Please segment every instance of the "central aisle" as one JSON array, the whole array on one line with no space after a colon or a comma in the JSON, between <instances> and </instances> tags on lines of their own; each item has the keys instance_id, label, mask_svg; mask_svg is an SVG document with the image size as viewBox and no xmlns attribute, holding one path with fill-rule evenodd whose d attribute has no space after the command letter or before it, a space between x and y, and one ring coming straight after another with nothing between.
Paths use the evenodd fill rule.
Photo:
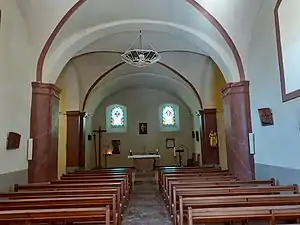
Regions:
<instances>
[{"instance_id":1,"label":"central aisle","mask_svg":"<svg viewBox=\"0 0 300 225\"><path fill-rule=\"evenodd\" d=\"M154 174L152 171L147 173L142 173L136 176L136 181L134 185L133 190L130 201L128 210L124 216L123 225L167 225L172 224L169 216L167 211L166 211L164 203L158 189L158 185L155 183Z\"/></svg>"}]
</instances>

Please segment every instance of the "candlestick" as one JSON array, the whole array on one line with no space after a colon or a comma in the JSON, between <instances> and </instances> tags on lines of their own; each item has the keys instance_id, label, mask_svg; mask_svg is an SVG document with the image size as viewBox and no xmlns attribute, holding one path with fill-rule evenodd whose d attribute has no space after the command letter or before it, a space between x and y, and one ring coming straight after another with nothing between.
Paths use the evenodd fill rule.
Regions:
<instances>
[{"instance_id":1,"label":"candlestick","mask_svg":"<svg viewBox=\"0 0 300 225\"><path fill-rule=\"evenodd\" d=\"M174 157L176 157L176 151L174 146Z\"/></svg>"},{"instance_id":2,"label":"candlestick","mask_svg":"<svg viewBox=\"0 0 300 225\"><path fill-rule=\"evenodd\" d=\"M132 155L132 150L130 148L130 155Z\"/></svg>"},{"instance_id":3,"label":"candlestick","mask_svg":"<svg viewBox=\"0 0 300 225\"><path fill-rule=\"evenodd\" d=\"M156 152L157 156L158 155L159 151L157 147Z\"/></svg>"}]
</instances>

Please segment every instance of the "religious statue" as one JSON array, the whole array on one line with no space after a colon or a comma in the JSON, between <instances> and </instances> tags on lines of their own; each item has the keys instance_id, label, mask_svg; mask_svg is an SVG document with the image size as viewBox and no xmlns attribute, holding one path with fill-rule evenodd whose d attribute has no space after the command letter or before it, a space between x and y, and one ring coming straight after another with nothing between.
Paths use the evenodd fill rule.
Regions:
<instances>
[{"instance_id":1,"label":"religious statue","mask_svg":"<svg viewBox=\"0 0 300 225\"><path fill-rule=\"evenodd\" d=\"M213 147L217 147L218 141L218 137L216 132L214 131L210 131L209 136L210 142L210 146Z\"/></svg>"}]
</instances>

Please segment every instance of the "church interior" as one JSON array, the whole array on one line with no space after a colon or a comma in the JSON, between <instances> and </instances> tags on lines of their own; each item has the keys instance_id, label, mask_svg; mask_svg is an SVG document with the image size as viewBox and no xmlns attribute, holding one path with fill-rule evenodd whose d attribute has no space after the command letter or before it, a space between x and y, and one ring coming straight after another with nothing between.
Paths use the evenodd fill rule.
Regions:
<instances>
[{"instance_id":1,"label":"church interior","mask_svg":"<svg viewBox=\"0 0 300 225\"><path fill-rule=\"evenodd\" d=\"M0 136L0 224L89 224L162 225L166 224L183 225L225 222L280 224L296 224L300 218L300 196L298 187L300 180L299 146L300 116L300 77L296 68L300 45L300 27L299 0L139 0L0 0Z\"/></svg>"}]
</instances>

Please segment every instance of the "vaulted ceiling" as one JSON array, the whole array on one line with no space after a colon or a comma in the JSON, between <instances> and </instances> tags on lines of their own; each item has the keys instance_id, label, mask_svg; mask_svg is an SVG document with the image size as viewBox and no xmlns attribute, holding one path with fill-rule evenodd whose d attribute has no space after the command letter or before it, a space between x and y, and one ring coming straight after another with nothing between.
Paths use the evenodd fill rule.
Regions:
<instances>
[{"instance_id":1,"label":"vaulted ceiling","mask_svg":"<svg viewBox=\"0 0 300 225\"><path fill-rule=\"evenodd\" d=\"M190 53L196 54L192 61L195 62L195 57L211 59L217 64L228 82L246 79L248 47L251 40L251 34L254 23L263 0L153 0L149 1L143 0L128 0L124 1L116 0L53 0L49 1L31 0L16 0L29 32L32 42L32 49L35 54L37 65L37 81L54 82L69 61L76 56L93 52L124 52L137 36L139 30L143 30L143 37L151 43L157 51L161 52L166 64L178 64L178 57L182 58L182 66L187 65L192 67L186 60ZM135 86L146 86L150 88L163 89L189 100L188 93L192 93L192 89L183 81L174 77L171 72L159 66L143 69L126 66L119 70L115 71L102 81L110 86L108 94L122 88L127 88ZM105 64L105 59L101 58L101 70L108 70L121 61L119 56ZM93 83L96 77L85 74L84 82ZM94 55L91 60L96 64L99 59ZM178 93L186 87L185 95ZM203 95L199 89L200 85L196 88L199 95ZM88 59L80 57L82 61ZM165 83L172 81L172 85ZM175 68L180 72L180 67ZM85 86L82 90L87 91ZM95 88L103 87L99 85ZM78 57L76 59L78 65Z\"/></svg>"}]
</instances>

